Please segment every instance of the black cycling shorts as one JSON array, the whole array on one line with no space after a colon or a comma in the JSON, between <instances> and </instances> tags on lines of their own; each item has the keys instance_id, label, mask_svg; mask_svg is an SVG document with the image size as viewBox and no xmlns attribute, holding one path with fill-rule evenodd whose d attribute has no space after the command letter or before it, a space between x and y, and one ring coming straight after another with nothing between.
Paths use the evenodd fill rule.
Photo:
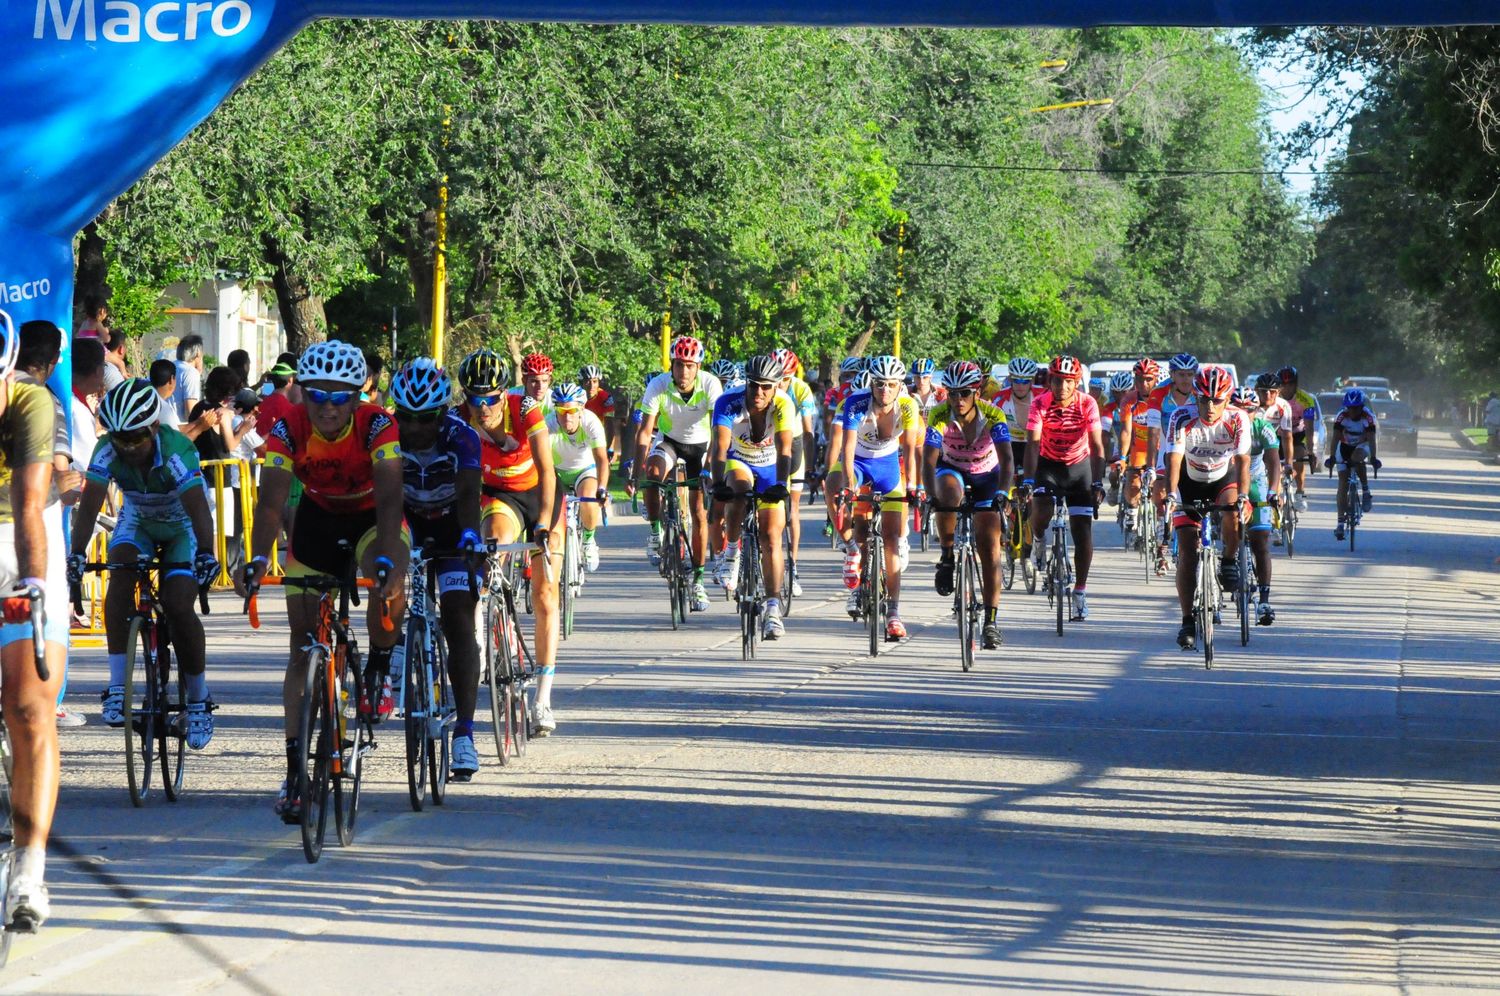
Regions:
<instances>
[{"instance_id":1,"label":"black cycling shorts","mask_svg":"<svg viewBox=\"0 0 1500 996\"><path fill-rule=\"evenodd\" d=\"M1074 464L1066 464L1045 458L1038 458L1035 479L1036 490L1065 499L1071 514L1082 514L1082 509L1092 514L1095 507L1090 476L1092 460L1086 459Z\"/></svg>"},{"instance_id":2,"label":"black cycling shorts","mask_svg":"<svg viewBox=\"0 0 1500 996\"><path fill-rule=\"evenodd\" d=\"M522 527L522 538L528 541L532 539L534 531L538 524L540 509L540 488L536 487L523 491L505 491L485 487L481 504L482 516L486 518L495 514L501 514L498 507L505 506L514 512Z\"/></svg>"},{"instance_id":3,"label":"black cycling shorts","mask_svg":"<svg viewBox=\"0 0 1500 996\"><path fill-rule=\"evenodd\" d=\"M708 449L708 443L692 444L680 442L663 435L650 451L651 456L661 455L667 460L669 474L679 459L683 462L687 478L692 479L701 476L705 468Z\"/></svg>"},{"instance_id":4,"label":"black cycling shorts","mask_svg":"<svg viewBox=\"0 0 1500 996\"><path fill-rule=\"evenodd\" d=\"M354 552L367 543L376 526L376 511L331 512L314 501L306 498L298 506L292 530L290 557L308 571L337 577L343 575L351 554L340 551L339 541L347 541Z\"/></svg>"}]
</instances>

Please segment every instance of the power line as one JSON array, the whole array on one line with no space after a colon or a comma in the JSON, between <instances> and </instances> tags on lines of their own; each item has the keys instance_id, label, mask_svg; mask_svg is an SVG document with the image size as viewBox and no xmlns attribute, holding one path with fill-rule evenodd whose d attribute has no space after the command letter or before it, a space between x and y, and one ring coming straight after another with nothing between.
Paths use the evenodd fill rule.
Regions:
<instances>
[{"instance_id":1,"label":"power line","mask_svg":"<svg viewBox=\"0 0 1500 996\"><path fill-rule=\"evenodd\" d=\"M1016 172L1185 176L1392 176L1395 171L1383 170L1332 170L1220 169L1174 168L1099 167L961 163L940 161L901 161L900 166Z\"/></svg>"}]
</instances>

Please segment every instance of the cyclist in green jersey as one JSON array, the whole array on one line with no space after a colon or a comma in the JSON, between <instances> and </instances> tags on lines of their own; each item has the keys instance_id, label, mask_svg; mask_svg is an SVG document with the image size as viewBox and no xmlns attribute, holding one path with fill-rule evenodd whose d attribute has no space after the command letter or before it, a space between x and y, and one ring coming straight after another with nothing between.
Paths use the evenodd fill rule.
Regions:
<instances>
[{"instance_id":1,"label":"cyclist in green jersey","mask_svg":"<svg viewBox=\"0 0 1500 996\"><path fill-rule=\"evenodd\" d=\"M161 562L179 565L162 570L160 595L186 686L188 705L187 745L197 751L208 745L213 735L212 705L205 674L204 631L194 603L199 588L218 574L220 567L212 552L213 530L197 449L182 433L159 424L160 405L150 382L139 378L122 382L105 395L98 410L107 435L99 441L90 460L74 526L68 568L69 582L81 580L87 547L110 484L115 483L125 496L107 553L110 564L127 565L154 554ZM138 579L134 571L115 571L105 599L105 619L110 677L103 699L102 719L108 726L123 726L123 706L129 614L134 610Z\"/></svg>"},{"instance_id":2,"label":"cyclist in green jersey","mask_svg":"<svg viewBox=\"0 0 1500 996\"><path fill-rule=\"evenodd\" d=\"M1252 511L1248 527L1249 539L1259 585L1259 607L1257 613L1257 625L1268 626L1274 622L1275 613L1269 603L1272 572L1271 542L1274 512L1280 501L1282 435L1277 424L1266 419L1255 388L1241 387L1233 394L1232 403L1252 415L1251 434L1251 480L1250 495Z\"/></svg>"}]
</instances>

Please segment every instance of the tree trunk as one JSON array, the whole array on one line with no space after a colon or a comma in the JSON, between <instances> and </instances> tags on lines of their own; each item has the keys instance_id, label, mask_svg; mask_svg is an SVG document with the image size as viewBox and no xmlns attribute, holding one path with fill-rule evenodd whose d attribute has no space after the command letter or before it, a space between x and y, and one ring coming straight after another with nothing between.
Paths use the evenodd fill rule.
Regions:
<instances>
[{"instance_id":1,"label":"tree trunk","mask_svg":"<svg viewBox=\"0 0 1500 996\"><path fill-rule=\"evenodd\" d=\"M877 322L873 319L868 322L864 331L859 334L849 348L848 355L853 356L862 356L878 326Z\"/></svg>"},{"instance_id":2,"label":"tree trunk","mask_svg":"<svg viewBox=\"0 0 1500 996\"><path fill-rule=\"evenodd\" d=\"M85 304L91 300L106 304L111 291L107 283L107 263L104 257L105 241L98 229L97 219L84 227L77 252L73 308L75 328L88 317Z\"/></svg>"},{"instance_id":3,"label":"tree trunk","mask_svg":"<svg viewBox=\"0 0 1500 996\"><path fill-rule=\"evenodd\" d=\"M415 216L406 224L401 246L411 278L419 327L430 333L432 325L432 298L434 274L434 257L437 229L437 215L435 210L426 210Z\"/></svg>"},{"instance_id":4,"label":"tree trunk","mask_svg":"<svg viewBox=\"0 0 1500 996\"><path fill-rule=\"evenodd\" d=\"M273 287L278 303L281 320L287 335L287 349L299 354L311 344L326 337L327 323L323 299L313 294L305 277L295 272L289 260L274 237L267 235L262 238L265 261L271 266Z\"/></svg>"}]
</instances>

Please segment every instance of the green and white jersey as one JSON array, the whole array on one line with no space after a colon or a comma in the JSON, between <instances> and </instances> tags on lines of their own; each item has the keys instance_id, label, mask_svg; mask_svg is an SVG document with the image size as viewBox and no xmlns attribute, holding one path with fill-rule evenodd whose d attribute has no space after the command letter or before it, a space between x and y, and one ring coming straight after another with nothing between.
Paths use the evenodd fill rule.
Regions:
<instances>
[{"instance_id":1,"label":"green and white jersey","mask_svg":"<svg viewBox=\"0 0 1500 996\"><path fill-rule=\"evenodd\" d=\"M595 469L594 448L606 448L606 437L603 425L597 415L585 409L581 413L580 423L577 432L569 434L562 430L558 414L554 411L546 415L546 423L549 433L555 470L560 474Z\"/></svg>"},{"instance_id":2,"label":"green and white jersey","mask_svg":"<svg viewBox=\"0 0 1500 996\"><path fill-rule=\"evenodd\" d=\"M1263 454L1268 450L1280 450L1280 438L1276 425L1260 415L1256 415L1252 418L1251 435L1251 473L1252 479L1263 484L1267 482L1268 474Z\"/></svg>"},{"instance_id":3,"label":"green and white jersey","mask_svg":"<svg viewBox=\"0 0 1500 996\"><path fill-rule=\"evenodd\" d=\"M656 417L656 430L676 442L692 445L707 445L710 436L709 419L715 403L723 392L722 384L713 374L700 370L693 391L685 395L677 389L670 372L664 372L653 378L647 388L640 406L645 418Z\"/></svg>"},{"instance_id":4,"label":"green and white jersey","mask_svg":"<svg viewBox=\"0 0 1500 996\"><path fill-rule=\"evenodd\" d=\"M152 464L142 472L131 466L120 457L107 435L99 440L84 476L89 480L106 485L112 481L120 488L124 498L124 507L133 511L140 519L161 522L188 522L189 518L181 499L188 491L204 488L198 453L193 443L174 429L162 425L158 430Z\"/></svg>"}]
</instances>

